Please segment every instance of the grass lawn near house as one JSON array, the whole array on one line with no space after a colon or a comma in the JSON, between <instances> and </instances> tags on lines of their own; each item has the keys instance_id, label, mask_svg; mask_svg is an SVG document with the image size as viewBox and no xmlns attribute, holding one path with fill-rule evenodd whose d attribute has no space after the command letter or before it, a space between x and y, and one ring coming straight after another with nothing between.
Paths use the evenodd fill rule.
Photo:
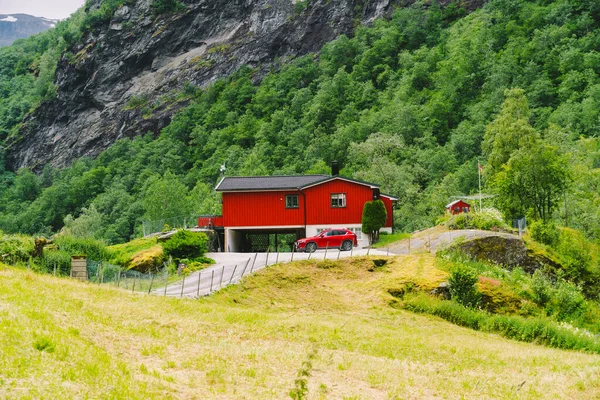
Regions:
<instances>
[{"instance_id":1,"label":"grass lawn near house","mask_svg":"<svg viewBox=\"0 0 600 400\"><path fill-rule=\"evenodd\" d=\"M393 233L391 234L380 234L378 242L372 245L373 248L381 248L385 247L389 244L397 242L411 237L411 233Z\"/></svg>"},{"instance_id":2,"label":"grass lawn near house","mask_svg":"<svg viewBox=\"0 0 600 400\"><path fill-rule=\"evenodd\" d=\"M301 370L309 370L307 399L501 398L566 398L591 399L600 397L600 359L598 355L556 349L504 339L496 335L458 327L434 317L414 314L388 306L393 297L387 291L409 280L423 287L434 287L448 275L436 267L435 258L427 253L387 258L387 266L370 271L371 261L366 258L345 259L339 262L311 260L270 267L210 297L199 300L175 299L134 294L112 287L92 285L0 265L0 398L88 398L287 399Z\"/></svg>"}]
</instances>

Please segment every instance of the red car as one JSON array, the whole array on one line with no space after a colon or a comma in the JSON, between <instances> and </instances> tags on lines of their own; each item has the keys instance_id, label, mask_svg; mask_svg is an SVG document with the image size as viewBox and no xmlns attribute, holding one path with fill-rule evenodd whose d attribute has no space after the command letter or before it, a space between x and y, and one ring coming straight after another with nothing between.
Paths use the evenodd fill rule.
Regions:
<instances>
[{"instance_id":1,"label":"red car","mask_svg":"<svg viewBox=\"0 0 600 400\"><path fill-rule=\"evenodd\" d=\"M333 248L339 248L343 251L350 251L354 246L358 246L357 238L356 234L349 230L344 228L334 228L325 230L316 236L302 239L296 241L295 244L296 251L303 252L303 251L312 253L318 249Z\"/></svg>"}]
</instances>

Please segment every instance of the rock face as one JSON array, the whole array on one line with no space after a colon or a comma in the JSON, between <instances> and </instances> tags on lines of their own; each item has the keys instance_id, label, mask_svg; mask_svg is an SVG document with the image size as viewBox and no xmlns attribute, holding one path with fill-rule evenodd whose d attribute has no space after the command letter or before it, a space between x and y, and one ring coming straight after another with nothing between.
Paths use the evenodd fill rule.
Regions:
<instances>
[{"instance_id":1,"label":"rock face","mask_svg":"<svg viewBox=\"0 0 600 400\"><path fill-rule=\"evenodd\" d=\"M452 247L477 260L488 261L507 267L511 269L517 266L523 268L526 272L532 274L537 269L549 267L551 271L561 267L548 258L538 254L534 254L528 250L524 242L520 237L516 236L502 235L504 236L492 236L474 239L458 244Z\"/></svg>"},{"instance_id":2,"label":"rock face","mask_svg":"<svg viewBox=\"0 0 600 400\"><path fill-rule=\"evenodd\" d=\"M57 21L45 18L37 17L25 14L0 14L0 46L10 46L16 39L26 38L30 36L44 31L54 27Z\"/></svg>"},{"instance_id":3,"label":"rock face","mask_svg":"<svg viewBox=\"0 0 600 400\"><path fill-rule=\"evenodd\" d=\"M71 55L62 57L56 72L57 98L42 105L25 119L20 137L8 145L7 164L13 171L26 166L39 171L47 162L59 168L82 156L94 157L119 138L132 137L150 132L156 134L169 123L174 113L186 105L186 100L172 100L173 95L188 83L202 87L247 65L257 69L253 79L259 81L276 60L285 60L318 51L325 44L341 34L350 34L356 22L367 23L392 12L393 0L309 0L299 7L298 0L185 0L186 9L174 15L153 17L150 0L139 0L116 10L109 24L88 34L81 43L71 50ZM93 0L88 7L97 8L101 0ZM484 0L473 0L471 6L479 5ZM410 4L414 0L402 0Z\"/></svg>"}]
</instances>

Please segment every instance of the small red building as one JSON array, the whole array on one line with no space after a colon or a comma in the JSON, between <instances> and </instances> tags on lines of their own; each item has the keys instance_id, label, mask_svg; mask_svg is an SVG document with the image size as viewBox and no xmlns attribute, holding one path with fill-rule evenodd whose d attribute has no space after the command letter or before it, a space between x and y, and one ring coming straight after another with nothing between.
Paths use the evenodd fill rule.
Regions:
<instances>
[{"instance_id":1,"label":"small red building","mask_svg":"<svg viewBox=\"0 0 600 400\"><path fill-rule=\"evenodd\" d=\"M460 199L459 199L447 205L446 208L447 212L453 215L464 213L469 213L471 210L471 205Z\"/></svg>"},{"instance_id":2,"label":"small red building","mask_svg":"<svg viewBox=\"0 0 600 400\"><path fill-rule=\"evenodd\" d=\"M393 221L392 207L397 198L380 193L379 186L372 184L338 176L322 175L299 175L301 176L224 177L215 189L222 194L222 220L217 217L201 217L198 224L202 226L211 218L213 225L222 221L224 232L224 250L234 252L255 251L257 238L273 235L294 235L292 240L316 235L324 229L340 227L349 229L356 233L359 239L359 245L368 243L361 231L362 213L365 202L380 198L386 206L388 218L382 231L392 232Z\"/></svg>"}]
</instances>

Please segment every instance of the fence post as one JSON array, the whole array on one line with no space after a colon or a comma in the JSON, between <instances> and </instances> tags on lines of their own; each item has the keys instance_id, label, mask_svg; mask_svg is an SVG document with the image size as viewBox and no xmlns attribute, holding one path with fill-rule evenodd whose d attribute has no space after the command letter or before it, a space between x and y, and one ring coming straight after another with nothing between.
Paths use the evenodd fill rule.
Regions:
<instances>
[{"instance_id":1,"label":"fence post","mask_svg":"<svg viewBox=\"0 0 600 400\"><path fill-rule=\"evenodd\" d=\"M136 280L135 282L136 277L134 273L134 278L132 288L132 292L133 294L135 288L135 284Z\"/></svg>"},{"instance_id":2,"label":"fence post","mask_svg":"<svg viewBox=\"0 0 600 400\"><path fill-rule=\"evenodd\" d=\"M213 289L214 273L215 270L213 268L211 278L210 290L209 293L212 293Z\"/></svg>"},{"instance_id":3,"label":"fence post","mask_svg":"<svg viewBox=\"0 0 600 400\"><path fill-rule=\"evenodd\" d=\"M223 265L222 272L220 278L219 289L223 288L222 287L223 277L224 275L225 265Z\"/></svg>"},{"instance_id":4,"label":"fence post","mask_svg":"<svg viewBox=\"0 0 600 400\"><path fill-rule=\"evenodd\" d=\"M326 260L328 249L328 243L330 242L326 242L326 247L324 255L324 260Z\"/></svg>"},{"instance_id":5,"label":"fence post","mask_svg":"<svg viewBox=\"0 0 600 400\"><path fill-rule=\"evenodd\" d=\"M99 284L103 284L103 272L104 272L102 267L102 263L99 263L99 267L100 279Z\"/></svg>"},{"instance_id":6,"label":"fence post","mask_svg":"<svg viewBox=\"0 0 600 400\"><path fill-rule=\"evenodd\" d=\"M120 280L121 272L121 268L120 266L118 270L117 281L117 287L120 287Z\"/></svg>"},{"instance_id":7,"label":"fence post","mask_svg":"<svg viewBox=\"0 0 600 400\"><path fill-rule=\"evenodd\" d=\"M166 298L167 292L168 283L169 277L169 273L168 268L165 268L166 273L165 282L164 295Z\"/></svg>"},{"instance_id":8,"label":"fence post","mask_svg":"<svg viewBox=\"0 0 600 400\"><path fill-rule=\"evenodd\" d=\"M246 263L241 275L241 278L239 279L243 278L248 265L249 265L249 263L251 259L252 258L249 258Z\"/></svg>"},{"instance_id":9,"label":"fence post","mask_svg":"<svg viewBox=\"0 0 600 400\"><path fill-rule=\"evenodd\" d=\"M350 252L352 258L353 255L353 252L354 244L352 244L351 249L351 254Z\"/></svg>"},{"instance_id":10,"label":"fence post","mask_svg":"<svg viewBox=\"0 0 600 400\"><path fill-rule=\"evenodd\" d=\"M53 276L56 276L56 262L54 263L53 272Z\"/></svg>"},{"instance_id":11,"label":"fence post","mask_svg":"<svg viewBox=\"0 0 600 400\"><path fill-rule=\"evenodd\" d=\"M148 290L148 296L151 292L152 286L153 286L154 274L151 274L151 279L150 286Z\"/></svg>"},{"instance_id":12,"label":"fence post","mask_svg":"<svg viewBox=\"0 0 600 400\"><path fill-rule=\"evenodd\" d=\"M265 267L269 266L268 265L268 261L270 249L270 247L269 245L267 249L266 256Z\"/></svg>"},{"instance_id":13,"label":"fence post","mask_svg":"<svg viewBox=\"0 0 600 400\"><path fill-rule=\"evenodd\" d=\"M411 252L411 238L409 235L408 242L408 253L410 256Z\"/></svg>"},{"instance_id":14,"label":"fence post","mask_svg":"<svg viewBox=\"0 0 600 400\"><path fill-rule=\"evenodd\" d=\"M339 261L340 257L341 249L341 245L340 248L338 250L337 260Z\"/></svg>"},{"instance_id":15,"label":"fence post","mask_svg":"<svg viewBox=\"0 0 600 400\"><path fill-rule=\"evenodd\" d=\"M276 260L275 264L279 263L278 262L279 256L279 251L277 248Z\"/></svg>"},{"instance_id":16,"label":"fence post","mask_svg":"<svg viewBox=\"0 0 600 400\"><path fill-rule=\"evenodd\" d=\"M293 262L295 248L295 244L293 245L292 246L292 251L291 258L290 262Z\"/></svg>"},{"instance_id":17,"label":"fence post","mask_svg":"<svg viewBox=\"0 0 600 400\"><path fill-rule=\"evenodd\" d=\"M367 256L369 256L370 253L371 245L368 246Z\"/></svg>"},{"instance_id":18,"label":"fence post","mask_svg":"<svg viewBox=\"0 0 600 400\"><path fill-rule=\"evenodd\" d=\"M185 277L186 277L184 273L183 276L181 291L180 298L182 298L184 290L185 284Z\"/></svg>"},{"instance_id":19,"label":"fence post","mask_svg":"<svg viewBox=\"0 0 600 400\"><path fill-rule=\"evenodd\" d=\"M389 256L389 244L387 247L387 256Z\"/></svg>"},{"instance_id":20,"label":"fence post","mask_svg":"<svg viewBox=\"0 0 600 400\"><path fill-rule=\"evenodd\" d=\"M201 283L202 271L200 271L199 274L198 279L197 292L197 296L199 299L199 292Z\"/></svg>"},{"instance_id":21,"label":"fence post","mask_svg":"<svg viewBox=\"0 0 600 400\"><path fill-rule=\"evenodd\" d=\"M231 284L238 266L237 263L234 268L233 272L231 276L229 284Z\"/></svg>"},{"instance_id":22,"label":"fence post","mask_svg":"<svg viewBox=\"0 0 600 400\"><path fill-rule=\"evenodd\" d=\"M254 268L258 253L255 253L255 255L251 268L250 273L251 275L253 271L253 267Z\"/></svg>"}]
</instances>

